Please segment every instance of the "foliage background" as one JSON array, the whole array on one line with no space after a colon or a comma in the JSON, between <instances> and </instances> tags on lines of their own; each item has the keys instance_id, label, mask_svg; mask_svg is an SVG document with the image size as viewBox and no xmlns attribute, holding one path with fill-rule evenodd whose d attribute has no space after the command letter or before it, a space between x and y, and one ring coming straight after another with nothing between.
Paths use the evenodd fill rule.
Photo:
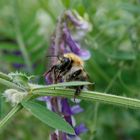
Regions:
<instances>
[{"instance_id":1,"label":"foliage background","mask_svg":"<svg viewBox=\"0 0 140 140\"><path fill-rule=\"evenodd\" d=\"M139 92L140 88L140 38L139 40L140 32L140 1L134 0L129 1L127 0L103 0L105 1L75 0L30 0L31 1L26 0L22 1L18 0L1 0L0 3L0 70L7 73L17 70L31 74L38 75L37 83L44 83L43 77L41 76L47 68L46 66L47 62L46 56L48 47L50 42L50 37L53 32L57 21L57 17L66 9L76 10L81 16L87 15L93 27L92 31L86 36L82 43L84 47L88 48L92 55L91 59L86 62L86 71L88 72L91 81L95 81L95 85L94 90L119 95L137 98L140 98ZM89 129L88 133L82 135L81 138L91 140L109 140L107 139L116 140L140 140L140 110L135 110L107 105L83 101L79 104L86 110L84 112L76 116L76 122L85 122ZM0 139L5 140L15 140L24 139L28 140L37 139L48 139L48 135L51 129L33 117L26 111L21 111L15 118L0 134ZM4 116L10 109L9 105L1 98L0 101L0 118ZM20 68L14 67L12 66L20 63ZM2 94L3 88L1 85L0 88ZM22 55L18 53L20 51Z\"/></svg>"}]
</instances>

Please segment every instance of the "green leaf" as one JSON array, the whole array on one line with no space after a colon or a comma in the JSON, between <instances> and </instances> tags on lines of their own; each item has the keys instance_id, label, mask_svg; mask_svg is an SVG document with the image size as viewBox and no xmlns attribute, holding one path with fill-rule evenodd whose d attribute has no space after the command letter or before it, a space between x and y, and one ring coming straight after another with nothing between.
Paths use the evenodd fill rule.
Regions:
<instances>
[{"instance_id":1,"label":"green leaf","mask_svg":"<svg viewBox=\"0 0 140 140\"><path fill-rule=\"evenodd\" d=\"M47 86L41 85L29 84L32 89L33 90L43 89L44 87L44 89L48 88L61 87L69 87L74 86L87 85L93 84L95 83L85 82L78 81L74 81L72 82L67 82L55 84L49 85ZM34 89L34 88L35 88L36 89Z\"/></svg>"},{"instance_id":2,"label":"green leaf","mask_svg":"<svg viewBox=\"0 0 140 140\"><path fill-rule=\"evenodd\" d=\"M60 116L53 112L49 110L45 107L39 104L32 101L27 101L25 102L26 101L22 102L22 105L30 112L36 117L43 122L48 125L54 128L65 132L71 134L75 134L75 133L72 127L65 121Z\"/></svg>"}]
</instances>

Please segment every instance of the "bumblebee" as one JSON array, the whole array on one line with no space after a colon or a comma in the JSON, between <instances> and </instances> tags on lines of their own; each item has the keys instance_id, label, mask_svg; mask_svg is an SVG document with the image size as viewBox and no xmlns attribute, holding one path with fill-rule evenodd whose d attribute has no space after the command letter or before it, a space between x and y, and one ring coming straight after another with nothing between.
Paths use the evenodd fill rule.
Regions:
<instances>
[{"instance_id":1,"label":"bumblebee","mask_svg":"<svg viewBox=\"0 0 140 140\"><path fill-rule=\"evenodd\" d=\"M55 56L58 58L58 62L54 65L44 74L45 76L49 74L50 73L52 74L54 78L53 78L55 83L56 83L61 80L62 80L66 82L75 81L87 81L88 77L88 76L84 69L84 63L82 59L78 56L72 53L67 53L62 56ZM84 88L84 84L83 86L70 87L75 89L75 96L80 94L81 90Z\"/></svg>"}]
</instances>

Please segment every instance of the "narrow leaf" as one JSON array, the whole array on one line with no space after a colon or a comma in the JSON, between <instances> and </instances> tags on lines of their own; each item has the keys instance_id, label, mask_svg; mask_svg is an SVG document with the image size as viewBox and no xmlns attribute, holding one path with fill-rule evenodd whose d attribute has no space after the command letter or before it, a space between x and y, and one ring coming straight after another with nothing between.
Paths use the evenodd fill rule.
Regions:
<instances>
[{"instance_id":1,"label":"narrow leaf","mask_svg":"<svg viewBox=\"0 0 140 140\"><path fill-rule=\"evenodd\" d=\"M30 112L36 117L43 122L48 125L54 128L65 132L71 134L75 134L75 133L72 127L58 115L55 113L49 110L45 107L39 104L32 101L25 101L27 102L22 102L22 105Z\"/></svg>"},{"instance_id":2,"label":"narrow leaf","mask_svg":"<svg viewBox=\"0 0 140 140\"><path fill-rule=\"evenodd\" d=\"M34 90L43 89L44 87L44 89L48 88L61 87L68 87L75 86L86 85L95 84L93 83L87 82L75 81L73 82L67 82L55 84L49 85L48 86L40 85L29 84L32 89Z\"/></svg>"}]
</instances>

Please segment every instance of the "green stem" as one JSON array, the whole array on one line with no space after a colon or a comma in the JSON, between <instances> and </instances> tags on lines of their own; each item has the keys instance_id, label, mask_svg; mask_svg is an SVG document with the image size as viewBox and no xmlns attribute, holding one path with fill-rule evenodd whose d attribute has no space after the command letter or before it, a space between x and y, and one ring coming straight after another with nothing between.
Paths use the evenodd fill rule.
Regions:
<instances>
[{"instance_id":1,"label":"green stem","mask_svg":"<svg viewBox=\"0 0 140 140\"><path fill-rule=\"evenodd\" d=\"M11 79L8 75L1 72L0 73L0 78L10 81L11 81Z\"/></svg>"},{"instance_id":2,"label":"green stem","mask_svg":"<svg viewBox=\"0 0 140 140\"><path fill-rule=\"evenodd\" d=\"M98 92L86 91L82 91L80 95L76 97L84 100L92 101L96 101L99 102L104 103L126 107L134 109L140 109L140 100L136 99L130 98L119 96L108 94ZM46 87L46 89L42 88L44 89L39 89L32 90L32 93L37 96L60 96L64 97L73 98L74 94L74 90L69 89L55 88L55 90L50 88L50 89Z\"/></svg>"},{"instance_id":3,"label":"green stem","mask_svg":"<svg viewBox=\"0 0 140 140\"><path fill-rule=\"evenodd\" d=\"M15 89L26 90L24 89L21 87L20 87L16 84L12 82L12 80L8 75L1 72L0 73L0 84L4 85L11 88L17 88Z\"/></svg>"},{"instance_id":4,"label":"green stem","mask_svg":"<svg viewBox=\"0 0 140 140\"><path fill-rule=\"evenodd\" d=\"M22 87L20 87L17 85L11 82L4 79L0 78L0 84L4 85L11 88L21 89L24 90Z\"/></svg>"},{"instance_id":5,"label":"green stem","mask_svg":"<svg viewBox=\"0 0 140 140\"><path fill-rule=\"evenodd\" d=\"M2 129L2 128L13 116L14 114L15 116L15 113L22 109L22 106L19 104L14 107L12 109L0 122L0 129Z\"/></svg>"}]
</instances>

